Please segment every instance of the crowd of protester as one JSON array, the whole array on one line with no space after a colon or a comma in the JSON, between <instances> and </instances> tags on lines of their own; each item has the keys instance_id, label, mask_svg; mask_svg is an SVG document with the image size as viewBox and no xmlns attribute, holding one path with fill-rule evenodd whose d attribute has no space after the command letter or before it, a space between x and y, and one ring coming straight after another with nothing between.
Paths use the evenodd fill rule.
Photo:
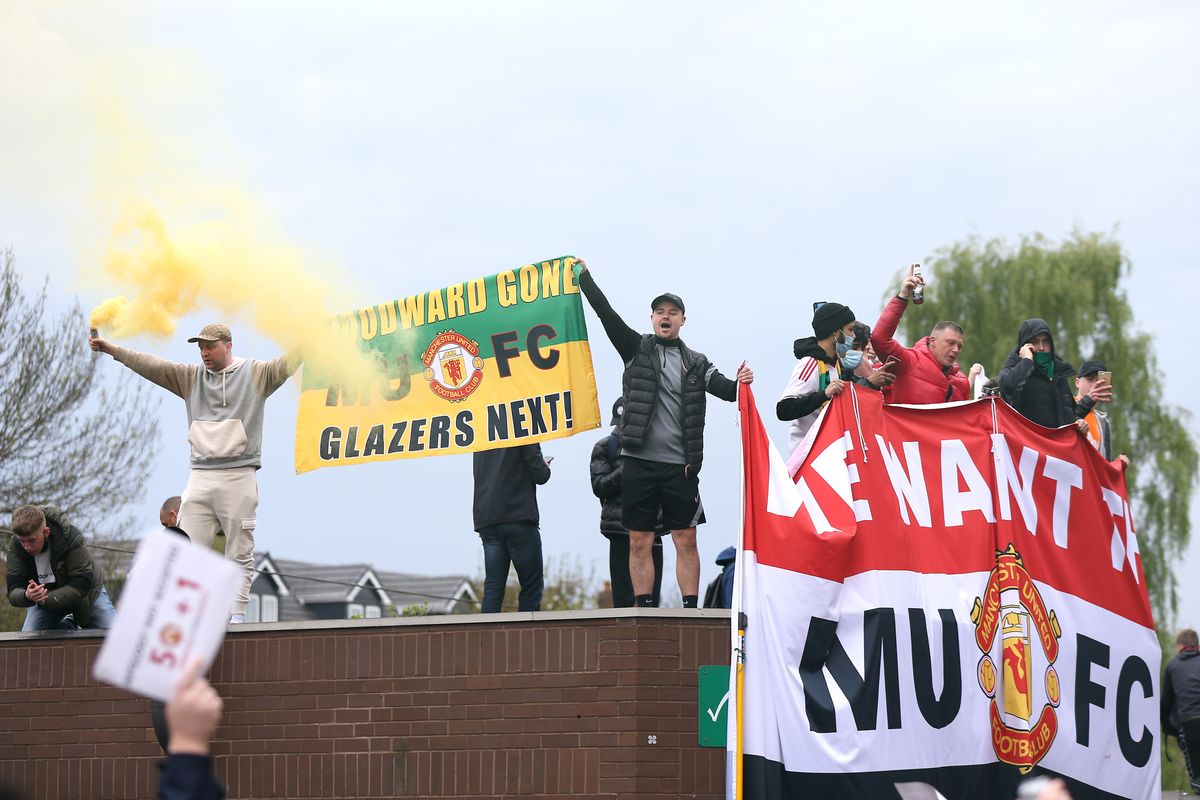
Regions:
<instances>
[{"instance_id":1,"label":"crowd of protester","mask_svg":"<svg viewBox=\"0 0 1200 800\"><path fill-rule=\"evenodd\" d=\"M755 375L744 362L731 379L679 337L686 320L684 300L674 293L660 294L651 301L651 333L637 333L612 307L582 260L577 282L623 362L622 395L613 405L612 431L594 444L590 465L591 486L600 503L600 532L608 539L610 580L614 607L657 607L661 598L664 536L676 549L676 577L685 608L698 608L700 565L696 531L706 521L698 483L703 462L706 395L735 402L739 384L751 384ZM1050 429L1071 425L1108 460L1112 460L1112 425L1102 406L1112 401L1112 375L1098 357L1085 361L1077 372L1055 348L1054 333L1044 319L1032 318L1020 323L1013 348L993 381L980 363L963 372L958 361L967 333L956 321L943 320L911 347L897 341L894 334L910 304L922 301L925 280L914 269L870 328L840 302L814 303L812 335L795 339L795 363L776 406L777 419L788 423L788 450L802 445L828 403L852 385L881 393L885 404L931 405L996 395L1029 420ZM229 622L240 623L253 570L252 563L264 400L297 368L298 356L264 362L234 358L229 327L209 324L188 341L199 344L201 364L179 364L118 347L92 334L89 344L185 400L193 467L182 498L171 498L160 511L163 525L207 543L219 529L227 534L227 552L246 572ZM8 535L7 592L11 605L28 608L22 631L110 627L116 613L83 535L60 509L27 505L15 510ZM485 574L482 612L500 612L510 568L515 567L520 586L519 611L539 611L544 585L536 488L551 479L551 462L536 443L474 454L474 524L483 545ZM207 742L220 716L220 698L194 670L165 712L165 727L171 730L163 797L179 782L194 782L186 797L219 796L208 781ZM1164 729L1179 736L1196 789L1195 767L1200 764L1200 670L1195 631L1185 630L1178 639L1179 656L1167 666L1162 697ZM706 594L706 607L731 606L735 549L727 548L716 560L723 569Z\"/></svg>"}]
</instances>

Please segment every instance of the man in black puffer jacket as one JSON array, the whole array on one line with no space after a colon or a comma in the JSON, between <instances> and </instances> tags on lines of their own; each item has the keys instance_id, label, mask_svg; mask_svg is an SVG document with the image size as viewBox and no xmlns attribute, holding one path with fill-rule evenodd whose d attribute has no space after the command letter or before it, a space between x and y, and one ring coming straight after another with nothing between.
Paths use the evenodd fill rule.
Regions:
<instances>
[{"instance_id":1,"label":"man in black puffer jacket","mask_svg":"<svg viewBox=\"0 0 1200 800\"><path fill-rule=\"evenodd\" d=\"M671 530L677 553L677 574L685 609L698 607L700 563L696 543L696 526L704 521L697 476L702 466L706 392L731 402L737 400L737 383L723 376L702 353L690 350L678 337L686 316L683 301L676 294L661 294L651 302L653 334L638 334L614 311L580 259L579 285L625 365L622 382L625 411L619 430L623 461L622 522L630 530L630 571L638 606L653 606L651 588L656 574L651 559L655 523L661 510L663 526ZM753 373L744 363L737 372L737 382L752 383Z\"/></svg>"},{"instance_id":2,"label":"man in black puffer jacket","mask_svg":"<svg viewBox=\"0 0 1200 800\"><path fill-rule=\"evenodd\" d=\"M1075 376L1075 368L1055 353L1053 341L1048 324L1043 319L1033 318L1023 322L1020 327L1017 346L1010 354L998 377L1001 396L1011 406L1030 421L1049 428L1056 428L1071 424L1087 415L1097 402L1108 402L1111 398L1111 388L1106 384L1096 384L1076 403L1070 379Z\"/></svg>"},{"instance_id":3,"label":"man in black puffer jacket","mask_svg":"<svg viewBox=\"0 0 1200 800\"><path fill-rule=\"evenodd\" d=\"M628 530L622 523L623 460L620 455L619 433L618 426L623 415L624 399L620 398L614 403L612 421L613 431L594 445L590 462L590 476L593 492L601 501L600 531L609 540L610 583L614 608L634 607L635 595L629 571L630 538ZM656 528L652 551L655 578L652 592L653 604L658 605L661 589L663 556L662 537L666 532L658 524Z\"/></svg>"},{"instance_id":4,"label":"man in black puffer jacket","mask_svg":"<svg viewBox=\"0 0 1200 800\"><path fill-rule=\"evenodd\" d=\"M1164 732L1178 737L1193 791L1200 792L1200 638L1195 630L1189 628L1181 631L1176 638L1177 656L1167 664L1161 685L1161 718Z\"/></svg>"}]
</instances>

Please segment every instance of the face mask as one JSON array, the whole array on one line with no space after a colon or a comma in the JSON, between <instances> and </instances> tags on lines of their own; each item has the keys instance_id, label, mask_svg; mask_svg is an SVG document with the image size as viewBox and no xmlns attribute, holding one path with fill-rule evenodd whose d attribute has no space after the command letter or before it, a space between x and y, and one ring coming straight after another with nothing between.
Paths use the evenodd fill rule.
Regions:
<instances>
[{"instance_id":1,"label":"face mask","mask_svg":"<svg viewBox=\"0 0 1200 800\"><path fill-rule=\"evenodd\" d=\"M852 335L843 334L836 344L836 350L840 357L850 350L854 342L854 336Z\"/></svg>"},{"instance_id":2,"label":"face mask","mask_svg":"<svg viewBox=\"0 0 1200 800\"><path fill-rule=\"evenodd\" d=\"M1034 352L1034 361L1037 368L1048 378L1053 380L1054 376L1054 357L1052 352Z\"/></svg>"},{"instance_id":3,"label":"face mask","mask_svg":"<svg viewBox=\"0 0 1200 800\"><path fill-rule=\"evenodd\" d=\"M849 350L841 356L841 362L843 367L848 370L854 370L862 363L863 357L863 352L858 350Z\"/></svg>"}]
</instances>

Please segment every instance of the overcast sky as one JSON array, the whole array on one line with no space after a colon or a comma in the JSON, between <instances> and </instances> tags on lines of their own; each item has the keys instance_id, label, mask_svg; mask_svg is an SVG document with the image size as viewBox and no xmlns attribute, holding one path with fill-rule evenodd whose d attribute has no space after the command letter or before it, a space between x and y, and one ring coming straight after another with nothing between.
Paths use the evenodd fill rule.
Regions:
<instances>
[{"instance_id":1,"label":"overcast sky","mask_svg":"<svg viewBox=\"0 0 1200 800\"><path fill-rule=\"evenodd\" d=\"M195 179L235 186L273 217L279 236L354 304L378 302L566 253L585 257L616 308L637 328L648 328L648 301L665 289L683 295L689 313L683 337L729 374L749 358L761 407L772 405L789 376L792 339L808 333L811 301L837 298L872 323L897 269L963 237L1116 230L1135 267L1127 285L1140 328L1153 334L1162 379L1149 389L1196 413L1199 387L1190 332L1200 289L1200 159L1199 5L1192 3L824 4L632 3L227 3L94 6L0 2L0 244L13 246L30 290L49 275L52 301L60 307L78 296L85 309L114 293L95 264L113 221L105 205L109 182L171 164L170 190L186 194ZM294 381L269 400L260 486L258 545L279 557L330 562L367 561L393 571L478 574L482 558L470 518L471 466L468 457L419 459L293 475L292 456L298 390ZM606 548L587 478L588 456L599 431L546 445L555 473L539 494L546 555L574 555L606 574ZM711 403L701 487L709 520L699 536L705 583L717 573L711 559L737 536L739 448L735 406ZM188 475L184 408L178 399L160 392L164 448L140 511L149 524L161 499L182 489ZM229 316L239 355L270 357L280 349L242 319L207 309L181 320L181 333L166 342L145 337L123 343L180 360L196 359L185 337L215 316ZM588 311L604 413L619 391L620 363ZM1181 622L1200 625L1200 590L1182 582ZM1178 574L1200 571L1200 533ZM139 122L114 134L111 109L122 108ZM128 148L126 161L111 155L114 135ZM786 443L785 424L775 423L774 439Z\"/></svg>"}]
</instances>

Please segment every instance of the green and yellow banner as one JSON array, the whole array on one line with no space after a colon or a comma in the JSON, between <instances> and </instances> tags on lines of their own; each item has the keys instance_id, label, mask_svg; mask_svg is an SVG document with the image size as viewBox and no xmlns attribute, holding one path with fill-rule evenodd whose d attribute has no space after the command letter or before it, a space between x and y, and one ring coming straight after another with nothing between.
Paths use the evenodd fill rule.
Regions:
<instances>
[{"instance_id":1,"label":"green and yellow banner","mask_svg":"<svg viewBox=\"0 0 1200 800\"><path fill-rule=\"evenodd\" d=\"M365 368L344 364L324 368L310 360L304 368L297 426L295 464L297 474L323 467L469 452L544 441L600 427L600 418L596 386L581 298L572 267L577 259L568 256L525 266L339 315L332 335L355 345Z\"/></svg>"}]
</instances>

